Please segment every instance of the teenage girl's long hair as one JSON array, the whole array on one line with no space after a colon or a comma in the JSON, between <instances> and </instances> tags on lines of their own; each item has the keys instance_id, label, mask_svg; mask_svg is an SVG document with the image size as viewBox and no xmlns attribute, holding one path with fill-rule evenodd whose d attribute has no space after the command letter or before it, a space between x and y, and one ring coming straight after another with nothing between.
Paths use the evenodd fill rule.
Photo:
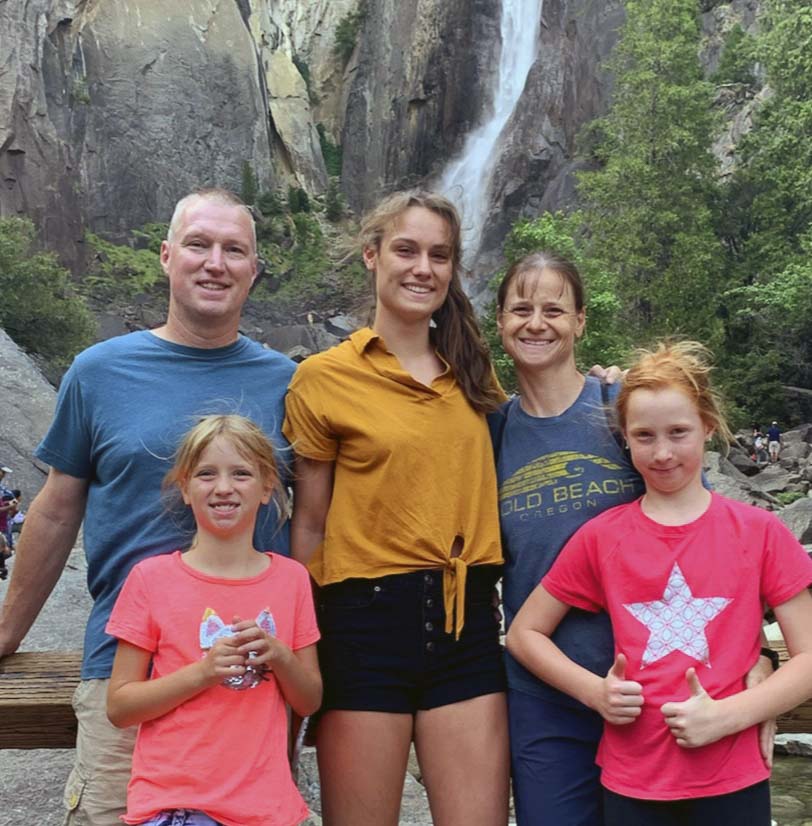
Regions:
<instances>
[{"instance_id":1,"label":"teenage girl's long hair","mask_svg":"<svg viewBox=\"0 0 812 826\"><path fill-rule=\"evenodd\" d=\"M505 398L492 369L488 349L481 336L472 305L462 288L461 277L461 223L456 208L449 200L438 194L420 190L411 190L391 194L362 218L357 244L361 250L374 247L377 251L387 230L410 207L424 208L442 217L448 226L452 256L452 275L445 303L432 315L436 328L431 331L433 343L438 353L452 368L456 380L472 407L480 413L493 412Z\"/></svg>"}]
</instances>

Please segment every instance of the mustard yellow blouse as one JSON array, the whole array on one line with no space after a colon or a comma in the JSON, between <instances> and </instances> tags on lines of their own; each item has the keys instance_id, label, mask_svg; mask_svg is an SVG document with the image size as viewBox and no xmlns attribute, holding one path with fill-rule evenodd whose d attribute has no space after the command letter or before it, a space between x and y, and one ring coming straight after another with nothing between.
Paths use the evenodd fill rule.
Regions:
<instances>
[{"instance_id":1,"label":"mustard yellow blouse","mask_svg":"<svg viewBox=\"0 0 812 826\"><path fill-rule=\"evenodd\" d=\"M458 636L463 627L466 574L469 565L502 563L493 454L486 419L470 406L448 367L427 387L403 370L396 356L388 351L382 338L367 327L334 348L311 357L299 366L288 391L283 431L297 454L310 459L335 462L334 490L322 543L308 566L318 585L325 585L351 578L372 578L430 568L443 568L446 632ZM459 556L450 556L455 542L462 545Z\"/></svg>"}]
</instances>

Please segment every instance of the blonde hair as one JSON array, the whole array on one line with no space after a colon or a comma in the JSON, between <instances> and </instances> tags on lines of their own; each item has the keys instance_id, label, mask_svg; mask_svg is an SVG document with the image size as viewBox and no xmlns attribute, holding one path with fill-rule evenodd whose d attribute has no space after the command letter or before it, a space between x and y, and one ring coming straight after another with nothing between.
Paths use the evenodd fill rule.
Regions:
<instances>
[{"instance_id":1,"label":"blonde hair","mask_svg":"<svg viewBox=\"0 0 812 826\"><path fill-rule=\"evenodd\" d=\"M280 516L286 518L289 510L288 496L280 478L274 447L263 431L248 418L235 414L205 415L185 434L174 456L173 466L164 477L163 484L164 490L175 488L179 491L185 487L197 466L204 451L218 436L227 439L244 459L257 466L262 483L271 489L280 511Z\"/></svg>"},{"instance_id":2,"label":"blonde hair","mask_svg":"<svg viewBox=\"0 0 812 826\"><path fill-rule=\"evenodd\" d=\"M462 287L461 238L461 221L455 206L445 197L436 193L420 190L409 190L389 195L363 217L356 241L357 252L371 247L379 251L385 234L405 211L412 207L421 207L441 217L447 224L451 251L452 275L445 301L432 317L436 327L432 332L434 345L438 353L451 367L458 383L470 405L480 413L493 412L505 399L491 367L488 349L481 336L473 308Z\"/></svg>"},{"instance_id":3,"label":"blonde hair","mask_svg":"<svg viewBox=\"0 0 812 826\"><path fill-rule=\"evenodd\" d=\"M250 208L245 204L241 198L231 191L219 188L203 188L190 193L177 202L170 221L166 239L168 244L172 244L182 221L185 211L199 201L207 201L226 206L231 206L239 208L244 211L250 221L254 253L257 245L255 220Z\"/></svg>"},{"instance_id":4,"label":"blonde hair","mask_svg":"<svg viewBox=\"0 0 812 826\"><path fill-rule=\"evenodd\" d=\"M616 414L620 429L625 432L629 400L632 393L639 389L654 390L673 387L684 393L695 405L702 421L707 427L712 428L722 442L726 445L734 440L723 411L723 404L720 394L711 386L710 377L712 371L711 354L701 343L694 341L677 341L667 340L659 343L654 350L639 350L637 360L628 371L616 400Z\"/></svg>"}]
</instances>

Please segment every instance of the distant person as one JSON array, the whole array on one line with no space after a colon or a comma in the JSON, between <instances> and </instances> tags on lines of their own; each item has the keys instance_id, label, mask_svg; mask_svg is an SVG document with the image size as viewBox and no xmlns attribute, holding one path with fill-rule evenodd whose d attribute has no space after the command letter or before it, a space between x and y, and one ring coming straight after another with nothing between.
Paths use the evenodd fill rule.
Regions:
<instances>
[{"instance_id":1,"label":"distant person","mask_svg":"<svg viewBox=\"0 0 812 826\"><path fill-rule=\"evenodd\" d=\"M127 798L126 824L161 824L294 826L308 817L308 809L292 779L287 756L287 704L304 717L320 706L322 689L315 644L319 637L309 577L301 564L253 545L258 509L276 493L284 497L272 444L252 421L233 414L203 417L184 437L165 482L192 511L197 530L185 550L144 559L128 575L105 630L119 640L107 696L107 714L116 727L139 725Z\"/></svg>"},{"instance_id":2,"label":"distant person","mask_svg":"<svg viewBox=\"0 0 812 826\"><path fill-rule=\"evenodd\" d=\"M778 461L782 443L781 434L777 421L773 421L767 432L767 437L770 463L774 463Z\"/></svg>"},{"instance_id":3,"label":"distant person","mask_svg":"<svg viewBox=\"0 0 812 826\"><path fill-rule=\"evenodd\" d=\"M81 681L73 701L79 724L75 764L65 792L68 826L111 826L124 811L136 728L117 729L106 719L106 695L116 642L104 629L121 586L132 567L142 559L186 547L194 524L166 518L160 495L161 482L180 438L193 419L208 413L239 412L254 420L277 445L282 443L283 398L295 365L287 358L239 334L240 314L257 274L256 238L252 214L236 195L222 190L201 190L182 199L176 207L159 257L170 286L167 322L153 331L141 331L104 341L79 354L61 382L54 421L35 455L52 466L46 484L29 508L0 621L0 656L16 651L61 574L82 522L88 583L93 605L86 631ZM286 534L278 534L277 509L262 507L254 547L287 552Z\"/></svg>"},{"instance_id":4,"label":"distant person","mask_svg":"<svg viewBox=\"0 0 812 826\"><path fill-rule=\"evenodd\" d=\"M10 558L12 554L8 546L4 535L0 533L0 580L6 580L8 576L8 570L5 562Z\"/></svg>"},{"instance_id":5,"label":"distant person","mask_svg":"<svg viewBox=\"0 0 812 826\"><path fill-rule=\"evenodd\" d=\"M641 356L627 374L616 402L618 422L646 488L641 499L609 510L586 523L574 536L518 613L506 638L509 651L531 672L600 713L605 722L599 753L606 826L672 826L676 824L738 824L770 826L769 764L759 747L758 723L794 708L812 695L812 561L786 526L773 514L707 491L701 478L705 443L715 431L728 440L732 439L711 384L704 348L691 342L662 346ZM551 638L571 608L609 612L615 637L614 662L604 677L589 671L565 654ZM746 671L758 660L764 603L773 609L793 657L755 688L746 688Z\"/></svg>"},{"instance_id":6,"label":"distant person","mask_svg":"<svg viewBox=\"0 0 812 826\"><path fill-rule=\"evenodd\" d=\"M763 433L757 427L753 433L753 453L752 457L755 462L760 463L766 463L768 460L768 456L765 444L765 438Z\"/></svg>"},{"instance_id":7,"label":"distant person","mask_svg":"<svg viewBox=\"0 0 812 826\"><path fill-rule=\"evenodd\" d=\"M11 533L19 533L25 518L25 513L20 508L20 504L22 497L21 489L12 489L14 501L12 508L8 510L9 525Z\"/></svg>"}]
</instances>

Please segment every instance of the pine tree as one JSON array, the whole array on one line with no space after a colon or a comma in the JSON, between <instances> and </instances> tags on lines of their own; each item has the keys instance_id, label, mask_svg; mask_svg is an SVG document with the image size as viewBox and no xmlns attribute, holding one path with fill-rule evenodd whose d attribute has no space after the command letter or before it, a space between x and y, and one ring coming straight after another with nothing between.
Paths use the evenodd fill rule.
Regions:
<instances>
[{"instance_id":1,"label":"pine tree","mask_svg":"<svg viewBox=\"0 0 812 826\"><path fill-rule=\"evenodd\" d=\"M609 65L615 76L614 99L609 113L592 127L594 158L601 168L579 175L579 191L586 201L585 220L591 231L590 254L616 275L623 316L636 339L665 334L682 334L696 337L713 346L721 335L721 325L717 316L723 250L714 233L711 208L715 191L715 164L711 151L714 123L712 85L703 79L698 57L699 35L696 0L627 0L627 19Z\"/></svg>"}]
</instances>

